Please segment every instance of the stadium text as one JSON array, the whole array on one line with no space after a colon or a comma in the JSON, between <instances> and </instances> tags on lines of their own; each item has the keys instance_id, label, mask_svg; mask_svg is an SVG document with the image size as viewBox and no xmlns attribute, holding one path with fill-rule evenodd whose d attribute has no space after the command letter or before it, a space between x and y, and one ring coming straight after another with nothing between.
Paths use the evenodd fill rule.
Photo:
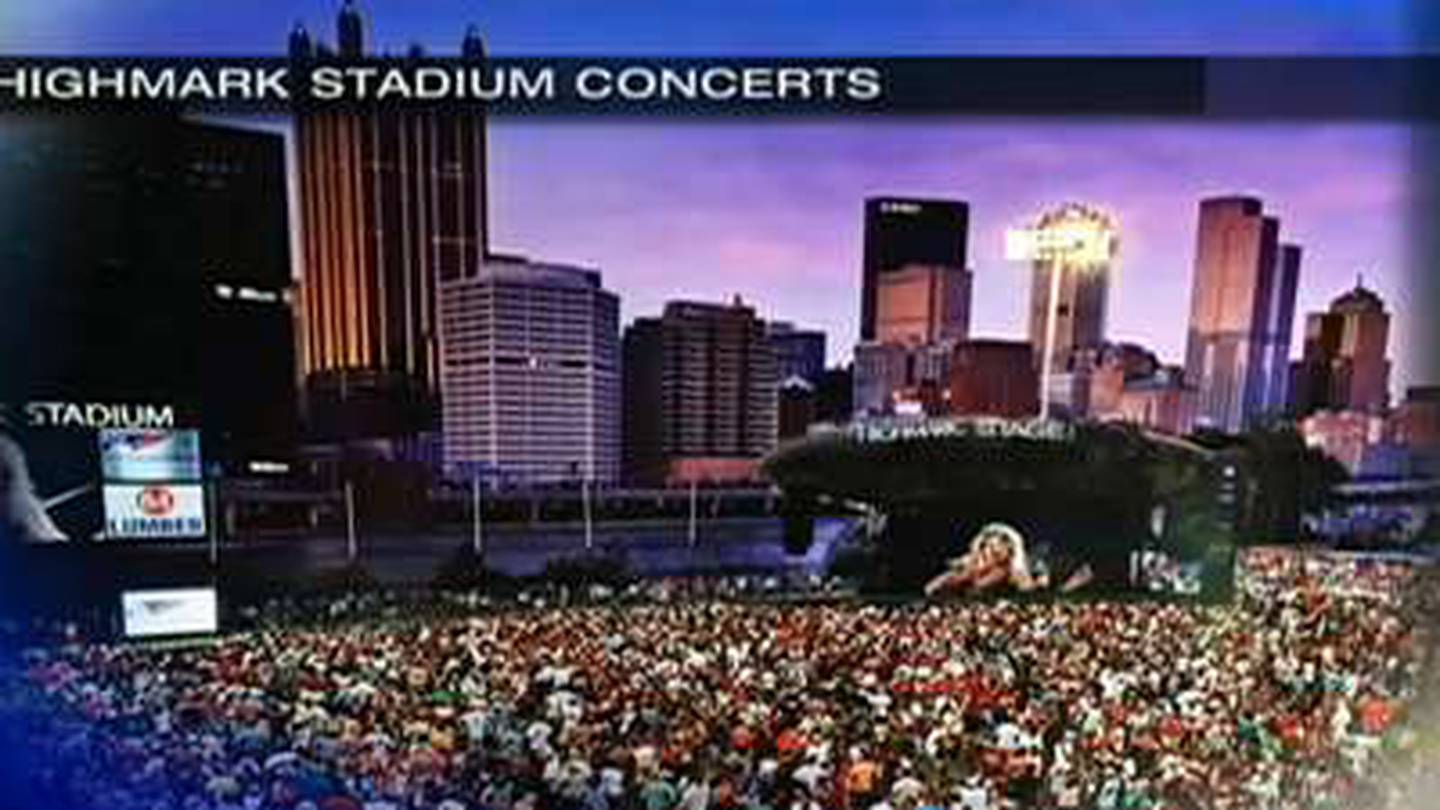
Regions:
<instances>
[{"instance_id":1,"label":"stadium text","mask_svg":"<svg viewBox=\"0 0 1440 810\"><path fill-rule=\"evenodd\" d=\"M31 427L53 427L103 429L108 428L148 428L152 429L173 428L175 424L174 406L164 405L46 402L33 402L26 405L25 409Z\"/></svg>"}]
</instances>

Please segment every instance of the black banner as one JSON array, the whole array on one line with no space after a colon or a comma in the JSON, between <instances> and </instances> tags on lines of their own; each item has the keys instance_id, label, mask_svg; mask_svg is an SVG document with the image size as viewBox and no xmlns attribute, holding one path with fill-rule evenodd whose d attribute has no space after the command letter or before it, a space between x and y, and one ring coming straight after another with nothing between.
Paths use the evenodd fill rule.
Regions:
<instances>
[{"instance_id":1,"label":"black banner","mask_svg":"<svg viewBox=\"0 0 1440 810\"><path fill-rule=\"evenodd\" d=\"M496 115L709 116L872 114L1016 116L1135 116L1237 118L1343 118L1414 119L1435 116L1440 58L1362 58L1028 57L782 59L452 58L357 59L0 58L0 110L190 109L199 112L274 113L302 110L472 106Z\"/></svg>"}]
</instances>

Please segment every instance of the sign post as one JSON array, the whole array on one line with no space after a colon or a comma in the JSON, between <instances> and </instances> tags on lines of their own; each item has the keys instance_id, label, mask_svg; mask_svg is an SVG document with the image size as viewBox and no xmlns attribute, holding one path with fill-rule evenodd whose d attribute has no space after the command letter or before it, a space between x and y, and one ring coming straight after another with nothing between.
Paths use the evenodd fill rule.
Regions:
<instances>
[{"instance_id":1,"label":"sign post","mask_svg":"<svg viewBox=\"0 0 1440 810\"><path fill-rule=\"evenodd\" d=\"M219 484L217 480L212 479L208 484L210 499L209 533L209 551L210 563L212 567L218 567L220 509Z\"/></svg>"},{"instance_id":2,"label":"sign post","mask_svg":"<svg viewBox=\"0 0 1440 810\"><path fill-rule=\"evenodd\" d=\"M688 536L688 543L692 548L696 545L698 537L698 481L692 479L690 486L689 509Z\"/></svg>"},{"instance_id":3,"label":"sign post","mask_svg":"<svg viewBox=\"0 0 1440 810\"><path fill-rule=\"evenodd\" d=\"M482 500L480 476L478 470L472 477L472 550L476 560L483 559L482 510Z\"/></svg>"},{"instance_id":4,"label":"sign post","mask_svg":"<svg viewBox=\"0 0 1440 810\"><path fill-rule=\"evenodd\" d=\"M585 546L587 552L593 549L593 527L590 488L590 482L589 477L582 479L582 504Z\"/></svg>"},{"instance_id":5,"label":"sign post","mask_svg":"<svg viewBox=\"0 0 1440 810\"><path fill-rule=\"evenodd\" d=\"M357 545L354 489L352 481L347 480L345 484L345 497L347 521L347 557L352 566L355 562L358 550Z\"/></svg>"}]
</instances>

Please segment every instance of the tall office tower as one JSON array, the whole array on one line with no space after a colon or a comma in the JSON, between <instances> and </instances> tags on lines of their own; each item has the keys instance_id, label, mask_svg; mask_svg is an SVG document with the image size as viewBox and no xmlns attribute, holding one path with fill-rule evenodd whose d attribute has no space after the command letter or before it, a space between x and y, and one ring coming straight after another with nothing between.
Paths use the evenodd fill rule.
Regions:
<instances>
[{"instance_id":1,"label":"tall office tower","mask_svg":"<svg viewBox=\"0 0 1440 810\"><path fill-rule=\"evenodd\" d=\"M461 478L479 476L492 483L537 484L585 480L609 483L618 481L620 469L620 393L618 297L603 289L600 272L493 255L475 274L443 281L440 286L442 441L443 463L448 475Z\"/></svg>"},{"instance_id":2,"label":"tall office tower","mask_svg":"<svg viewBox=\"0 0 1440 810\"><path fill-rule=\"evenodd\" d=\"M1278 243L1279 221L1264 214L1260 199L1236 196L1206 199L1200 203L1195 266L1185 368L1187 381L1197 389L1196 426L1236 433L1278 410L1275 404L1284 402L1284 386L1276 383L1277 357L1288 353L1287 326L1293 320L1294 288L1298 278L1300 250L1289 246L1282 250Z\"/></svg>"},{"instance_id":3,"label":"tall office tower","mask_svg":"<svg viewBox=\"0 0 1440 810\"><path fill-rule=\"evenodd\" d=\"M1291 244L1280 244L1277 251L1272 293L1264 327L1261 376L1263 388L1258 398L1258 407L1261 414L1272 415L1287 413L1290 408L1290 355L1302 254L1301 246Z\"/></svg>"},{"instance_id":4,"label":"tall office tower","mask_svg":"<svg viewBox=\"0 0 1440 810\"><path fill-rule=\"evenodd\" d=\"M1327 312L1311 313L1307 318L1303 353L1294 370L1295 408L1303 416L1321 410L1346 410L1377 414L1387 409L1390 366L1387 354L1390 317L1378 295L1357 281L1357 286L1333 300Z\"/></svg>"},{"instance_id":5,"label":"tall office tower","mask_svg":"<svg viewBox=\"0 0 1440 810\"><path fill-rule=\"evenodd\" d=\"M680 301L667 304L660 318L639 318L626 330L624 340L624 424L626 476L634 482L650 484L700 480L719 481L753 480L758 475L759 461L775 446L778 428L777 402L779 382L775 350L754 310L737 299L728 305Z\"/></svg>"},{"instance_id":6,"label":"tall office tower","mask_svg":"<svg viewBox=\"0 0 1440 810\"><path fill-rule=\"evenodd\" d=\"M1104 344L1109 283L1116 246L1116 225L1108 215L1085 205L1070 203L1045 213L1030 232L1034 245L1030 253L1033 267L1029 325L1029 338L1038 368L1048 362L1050 373L1063 373L1070 369L1075 353L1085 351L1097 352Z\"/></svg>"},{"instance_id":7,"label":"tall office tower","mask_svg":"<svg viewBox=\"0 0 1440 810\"><path fill-rule=\"evenodd\" d=\"M340 440L413 434L433 429L438 378L436 303L439 283L477 275L487 255L486 130L484 115L472 109L311 111L301 108L294 121L302 258L302 354L310 427L315 438ZM311 60L343 61L366 56L366 21L352 0L347 0L338 17L338 57L297 27L290 40L291 58L302 72ZM483 60L484 43L472 27L462 41L462 57Z\"/></svg>"},{"instance_id":8,"label":"tall office tower","mask_svg":"<svg viewBox=\"0 0 1440 810\"><path fill-rule=\"evenodd\" d=\"M767 330L777 357L779 379L783 381L792 378L802 379L813 387L819 384L825 370L826 348L826 335L823 331L797 329L792 323L772 321L768 323Z\"/></svg>"},{"instance_id":9,"label":"tall office tower","mask_svg":"<svg viewBox=\"0 0 1440 810\"><path fill-rule=\"evenodd\" d=\"M956 201L932 200L886 197L876 197L865 200L864 247L860 341L871 341L877 339L877 303L879 279L883 275L909 265L941 266L962 269L966 268L969 212L967 203Z\"/></svg>"},{"instance_id":10,"label":"tall office tower","mask_svg":"<svg viewBox=\"0 0 1440 810\"><path fill-rule=\"evenodd\" d=\"M971 272L963 268L953 266L910 264L882 274L877 280L876 309L876 340L881 343L919 345L962 340L968 336L971 298Z\"/></svg>"},{"instance_id":11,"label":"tall office tower","mask_svg":"<svg viewBox=\"0 0 1440 810\"><path fill-rule=\"evenodd\" d=\"M276 459L294 450L294 343L283 139L277 135L158 116L15 116L6 120L0 163L0 295L8 315L0 320L0 396L2 400L142 403L173 406L184 423L202 428L204 455L235 470L251 459Z\"/></svg>"}]
</instances>

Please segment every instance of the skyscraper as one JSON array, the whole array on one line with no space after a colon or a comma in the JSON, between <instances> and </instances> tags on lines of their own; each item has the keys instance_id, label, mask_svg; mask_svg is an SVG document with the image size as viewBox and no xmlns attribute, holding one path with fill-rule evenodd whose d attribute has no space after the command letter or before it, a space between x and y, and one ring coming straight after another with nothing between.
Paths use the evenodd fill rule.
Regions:
<instances>
[{"instance_id":1,"label":"skyscraper","mask_svg":"<svg viewBox=\"0 0 1440 810\"><path fill-rule=\"evenodd\" d=\"M486 119L472 110L300 110L294 121L303 268L301 349L312 430L339 439L423 431L432 427L438 377L436 301L438 283L478 274L487 254ZM339 60L365 57L367 22L352 0L346 0L337 18ZM314 58L337 58L299 27L290 37L291 58L301 67ZM466 34L461 50L464 59L484 59L484 44L473 27Z\"/></svg>"},{"instance_id":2,"label":"skyscraper","mask_svg":"<svg viewBox=\"0 0 1440 810\"><path fill-rule=\"evenodd\" d=\"M689 480L738 480L755 478L761 458L775 446L778 432L777 400L779 383L775 351L755 310L738 299L729 305L682 301L668 303L661 317L636 319L624 335L624 403L623 414L626 477L640 483L676 483Z\"/></svg>"},{"instance_id":3,"label":"skyscraper","mask_svg":"<svg viewBox=\"0 0 1440 810\"><path fill-rule=\"evenodd\" d=\"M971 294L971 272L958 266L908 264L880 275L877 282L876 321L876 340L881 343L921 345L966 339L969 329Z\"/></svg>"},{"instance_id":4,"label":"skyscraper","mask_svg":"<svg viewBox=\"0 0 1440 810\"><path fill-rule=\"evenodd\" d=\"M1294 291L1298 281L1300 249L1278 244L1280 221L1265 214L1260 199L1233 195L1203 200L1200 204L1185 371L1186 379L1197 391L1196 426L1231 432L1241 431L1265 415L1278 411L1284 400L1283 383L1278 381L1277 357L1288 353L1287 325L1293 321Z\"/></svg>"},{"instance_id":5,"label":"skyscraper","mask_svg":"<svg viewBox=\"0 0 1440 810\"><path fill-rule=\"evenodd\" d=\"M613 483L620 477L620 393L618 297L603 289L598 271L558 265L533 263L519 258L493 256L474 274L440 283L443 455L446 472L457 477L483 476L493 481L528 485L583 480Z\"/></svg>"},{"instance_id":6,"label":"skyscraper","mask_svg":"<svg viewBox=\"0 0 1440 810\"><path fill-rule=\"evenodd\" d=\"M876 197L865 200L864 248L860 339L866 342L877 338L877 290L880 276L909 265L925 265L966 269L969 212L967 204L959 201L931 200L888 197Z\"/></svg>"},{"instance_id":7,"label":"skyscraper","mask_svg":"<svg viewBox=\"0 0 1440 810\"><path fill-rule=\"evenodd\" d=\"M1281 244L1277 252L1273 291L1265 325L1262 378L1264 386L1257 405L1264 414L1279 414L1287 412L1290 407L1290 356L1302 252L1300 246L1292 244Z\"/></svg>"},{"instance_id":8,"label":"skyscraper","mask_svg":"<svg viewBox=\"0 0 1440 810\"><path fill-rule=\"evenodd\" d=\"M1295 408L1302 417L1321 409L1357 411L1376 415L1387 409L1390 363L1387 354L1390 317L1381 298L1358 281L1356 287L1335 298L1326 312L1312 313L1307 317L1303 355L1294 368Z\"/></svg>"},{"instance_id":9,"label":"skyscraper","mask_svg":"<svg viewBox=\"0 0 1440 810\"><path fill-rule=\"evenodd\" d=\"M1051 373L1063 373L1070 369L1076 352L1088 351L1097 352L1104 344L1110 275L1116 242L1114 222L1109 216L1091 207L1070 203L1043 214L1033 229L1035 243L1030 304L1029 337L1036 364L1049 363Z\"/></svg>"}]
</instances>

